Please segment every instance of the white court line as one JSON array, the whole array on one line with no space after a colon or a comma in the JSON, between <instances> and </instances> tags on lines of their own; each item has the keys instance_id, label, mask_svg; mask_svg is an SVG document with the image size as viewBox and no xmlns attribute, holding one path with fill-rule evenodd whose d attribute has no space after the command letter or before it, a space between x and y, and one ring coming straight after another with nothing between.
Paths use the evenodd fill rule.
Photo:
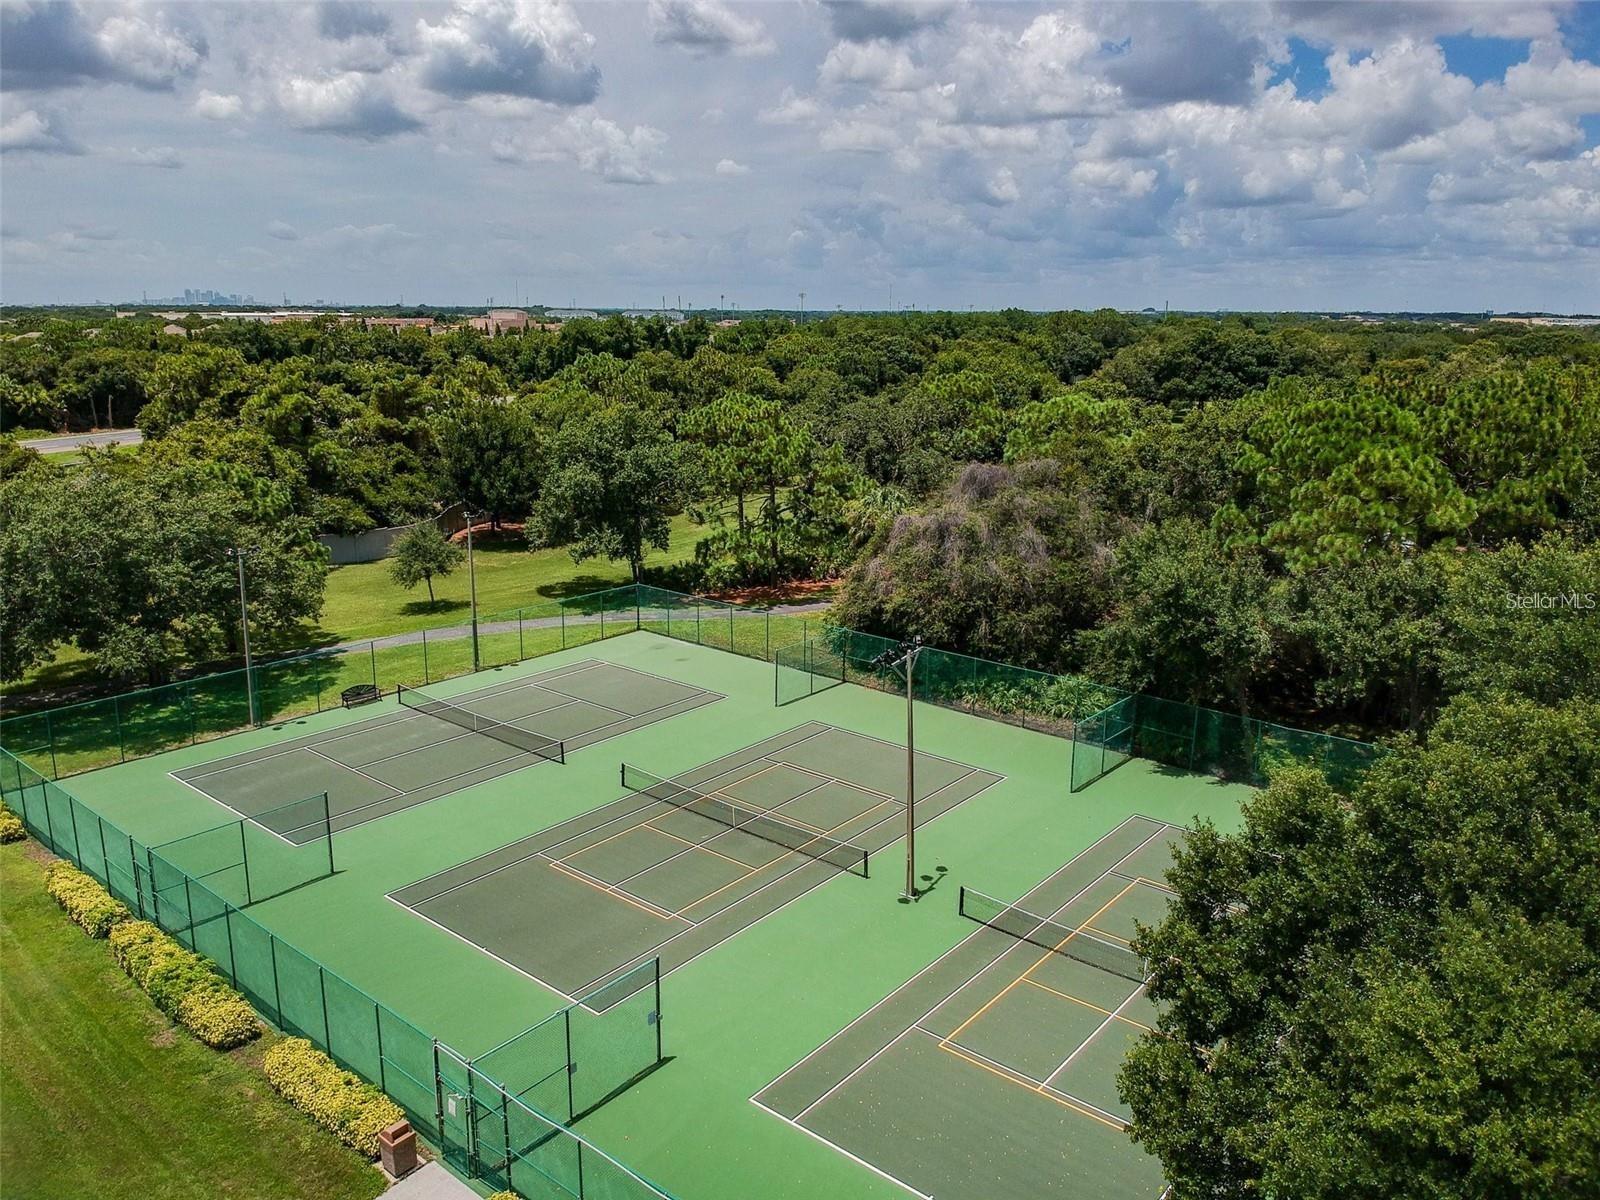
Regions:
<instances>
[{"instance_id":1,"label":"white court line","mask_svg":"<svg viewBox=\"0 0 1600 1200\"><path fill-rule=\"evenodd\" d=\"M302 750L309 750L342 768L356 774L365 774L361 769L350 767L316 749L316 747L378 728L385 728L391 725L418 719L429 714L402 709L409 716L400 716L393 720L386 720L375 726L362 725L332 737L314 739L309 743L285 748L266 755L256 755L248 758L255 752L246 752L242 755L230 756L243 758L245 760L192 776L194 780L204 779L216 774L266 761ZM343 818L394 800L401 797L416 794L474 773L490 769L521 758L526 758L530 760L526 765L530 766L545 760L542 756L528 754L522 750L437 780L426 783L414 788L405 790L394 789L393 785L383 784L396 792L396 796L389 796L352 808L343 810L336 816ZM471 731L463 730L452 736L426 743L425 745L408 749L364 765L371 766L410 754L448 744L454 741L475 736ZM665 708L694 699L700 699L707 704L726 697L721 694L702 689L698 695L686 696L636 715L627 720L642 719ZM180 778L176 772L168 772L169 776L194 790L199 794L246 819L254 821L253 817L218 797L212 795L187 778ZM577 735L577 737L587 737L626 722L618 720ZM599 666L614 665L596 661L589 666L578 666L566 674L573 674L580 670L592 669ZM370 820L379 818L366 818L344 826L339 832L353 828ZM425 801L420 801L415 804L403 806L380 816L388 816L415 806ZM502 772L497 775L490 776L477 782L490 782L511 772ZM531 683L524 683L515 688L504 689L508 691L538 686ZM583 748L608 740L611 734L588 743ZM548 712L568 705L562 704L540 711ZM453 793L450 790L431 798L436 799ZM550 689L541 689L551 691L553 695L565 695ZM284 839L288 845L300 845ZM523 716L538 716L538 712ZM590 702L573 700L572 702ZM384 783L380 779L374 782ZM644 671L639 674L650 674Z\"/></svg>"},{"instance_id":2,"label":"white court line","mask_svg":"<svg viewBox=\"0 0 1600 1200\"><path fill-rule=\"evenodd\" d=\"M342 763L318 750L313 746L305 747L308 752L353 774L360 776L389 790L395 795L384 799L393 799L405 792L357 767Z\"/></svg>"},{"instance_id":3,"label":"white court line","mask_svg":"<svg viewBox=\"0 0 1600 1200\"><path fill-rule=\"evenodd\" d=\"M843 1148L820 1134L777 1112L751 1096L750 1102L767 1113L853 1161L882 1178L902 1188L922 1200L933 1200L933 1197L921 1192L901 1179Z\"/></svg>"},{"instance_id":4,"label":"white court line","mask_svg":"<svg viewBox=\"0 0 1600 1200\"><path fill-rule=\"evenodd\" d=\"M983 933L981 928L973 931L790 1067L763 1086L764 1092L823 1052L852 1029L935 968L943 960L955 954ZM1051 883L1083 857L1117 834L1125 826L1136 821L1146 821L1159 825L1149 838L1155 837L1166 825L1136 814L1128 817L1070 859L1028 893L1033 894ZM914 1024L923 1020L1007 955L1013 947L1008 945L916 1018ZM886 1051L909 1031L908 1027L810 1105L800 1115L807 1111ZM1074 893L1056 911L1063 909L1105 878L1103 872ZM1148 842L1148 838L1118 862L1124 860Z\"/></svg>"},{"instance_id":5,"label":"white court line","mask_svg":"<svg viewBox=\"0 0 1600 1200\"><path fill-rule=\"evenodd\" d=\"M1100 1025L1053 1070L1042 1082L1042 1086L1050 1088L1053 1079L1070 1065L1074 1060L1094 1039L1118 1018L1124 1008L1145 991L1145 986L1142 982L1115 1010L1102 1021Z\"/></svg>"},{"instance_id":6,"label":"white court line","mask_svg":"<svg viewBox=\"0 0 1600 1200\"><path fill-rule=\"evenodd\" d=\"M809 894L847 872L836 870L825 874L814 884L715 943L701 950L662 972L664 978L724 944L733 937L781 912ZM708 923L716 917L733 909L746 900L776 885L797 872L803 870L819 861L808 857L796 855L799 860L792 868L711 916L704 918L702 923ZM584 985L584 990L590 989L609 977L631 969L652 957L659 958L661 949L690 931L678 934ZM899 820L899 813L890 813L859 832L858 837L870 832L887 822ZM935 821L953 811L954 807L936 816ZM883 848L894 845L893 840Z\"/></svg>"},{"instance_id":7,"label":"white court line","mask_svg":"<svg viewBox=\"0 0 1600 1200\"><path fill-rule=\"evenodd\" d=\"M1053 1087L1014 1067L991 1058L955 1040L941 1037L919 1024L912 1027L914 1031L919 1032L938 1042L941 1049L954 1054L958 1058L966 1056L990 1067L1021 1085L1025 1085L1051 1098L1048 1094L1052 1093L1087 1111L1079 1114L1095 1116L1112 1123L1126 1130L1128 1121L1063 1089Z\"/></svg>"},{"instance_id":8,"label":"white court line","mask_svg":"<svg viewBox=\"0 0 1600 1200\"><path fill-rule=\"evenodd\" d=\"M605 893L614 895L640 907L665 921L679 920L693 926L698 923L653 903L638 895L573 866L566 862L547 858L550 865Z\"/></svg>"},{"instance_id":9,"label":"white court line","mask_svg":"<svg viewBox=\"0 0 1600 1200\"><path fill-rule=\"evenodd\" d=\"M570 1005L577 1005L592 1013L599 1011L590 1008L544 979L501 957L485 946L472 941L460 932L436 921L419 910L401 902L391 893L384 897L402 910L444 932L489 957L501 965L545 988Z\"/></svg>"}]
</instances>

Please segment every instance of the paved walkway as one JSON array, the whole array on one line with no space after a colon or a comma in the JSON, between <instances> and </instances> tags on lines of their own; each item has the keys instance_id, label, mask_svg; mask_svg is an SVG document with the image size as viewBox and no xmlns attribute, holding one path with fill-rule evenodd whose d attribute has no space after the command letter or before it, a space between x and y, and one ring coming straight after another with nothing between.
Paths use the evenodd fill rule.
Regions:
<instances>
[{"instance_id":1,"label":"paved walkway","mask_svg":"<svg viewBox=\"0 0 1600 1200\"><path fill-rule=\"evenodd\" d=\"M21 446L46 454L78 450L91 446L100 446L112 444L135 445L142 443L143 435L138 428L98 431L30 439L19 442Z\"/></svg>"},{"instance_id":2,"label":"paved walkway","mask_svg":"<svg viewBox=\"0 0 1600 1200\"><path fill-rule=\"evenodd\" d=\"M383 1194L384 1200L480 1200L478 1194L465 1183L452 1174L437 1161L432 1161L393 1185Z\"/></svg>"}]
</instances>

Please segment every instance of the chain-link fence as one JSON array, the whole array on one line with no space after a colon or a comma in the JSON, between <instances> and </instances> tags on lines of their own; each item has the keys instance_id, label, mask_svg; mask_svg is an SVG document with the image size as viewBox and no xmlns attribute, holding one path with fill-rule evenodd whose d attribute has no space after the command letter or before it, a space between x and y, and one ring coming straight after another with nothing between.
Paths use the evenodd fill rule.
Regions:
<instances>
[{"instance_id":1,"label":"chain-link fence","mask_svg":"<svg viewBox=\"0 0 1600 1200\"><path fill-rule=\"evenodd\" d=\"M265 899L263 889L320 879L331 865L331 841L275 845L277 834L241 821L148 848L9 752L0 749L0 795L41 843L95 878L142 919L152 920L185 946L200 954L275 1027L306 1039L395 1099L421 1134L440 1145L448 1161L530 1198L567 1197L577 1200L670 1200L665 1193L590 1144L567 1125L662 1062L658 963L653 960L608 986L603 1009L566 1009L476 1060L465 1058L254 919L235 900ZM325 796L281 810L302 831L318 807L327 825ZM499 1156L462 1151L483 1144L509 1121L516 1126ZM466 1064L467 1102L449 1089L442 1063ZM572 1171L548 1173L539 1167L552 1161L571 1163ZM471 1096L494 1097L477 1118ZM504 1165L513 1156L527 1169L515 1172ZM551 1095L547 1080L562 1080L562 1090ZM456 1120L465 1120L465 1134L457 1140ZM555 1102L549 1111L534 1102L541 1099Z\"/></svg>"}]
</instances>

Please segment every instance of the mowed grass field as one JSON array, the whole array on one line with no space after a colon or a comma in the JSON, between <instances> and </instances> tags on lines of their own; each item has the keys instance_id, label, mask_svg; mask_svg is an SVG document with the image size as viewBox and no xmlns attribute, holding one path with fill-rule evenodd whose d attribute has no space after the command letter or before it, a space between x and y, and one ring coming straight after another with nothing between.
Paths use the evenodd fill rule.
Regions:
<instances>
[{"instance_id":1,"label":"mowed grass field","mask_svg":"<svg viewBox=\"0 0 1600 1200\"><path fill-rule=\"evenodd\" d=\"M105 944L83 936L46 894L41 854L31 841L0 847L0 1120L0 1188L8 1198L94 1197L98 1200L286 1200L370 1200L385 1189L381 1173L276 1096L258 1067L264 1041L227 1054L208 1049L171 1024L116 966Z\"/></svg>"}]
</instances>

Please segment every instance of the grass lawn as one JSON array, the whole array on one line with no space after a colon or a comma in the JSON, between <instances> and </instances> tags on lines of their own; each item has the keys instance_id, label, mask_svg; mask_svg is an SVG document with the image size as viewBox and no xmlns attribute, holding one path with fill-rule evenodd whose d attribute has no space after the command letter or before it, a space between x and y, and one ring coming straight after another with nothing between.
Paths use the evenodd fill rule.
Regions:
<instances>
[{"instance_id":1,"label":"grass lawn","mask_svg":"<svg viewBox=\"0 0 1600 1200\"><path fill-rule=\"evenodd\" d=\"M260 651L284 651L337 644L467 621L469 581L465 564L448 578L434 580L435 602L429 603L426 585L407 591L391 582L384 560L330 568L323 609L317 622L304 625L293 635L257 645ZM479 612L486 616L537 603L620 585L630 580L627 564L598 558L576 565L566 549L527 550L519 536L478 538L476 554ZM6 695L20 698L34 692L93 687L99 680L89 656L70 646L62 646L52 660L2 688ZM646 562L652 566L666 566L692 559L696 542L705 535L706 529L681 514L673 518L668 550L651 552Z\"/></svg>"},{"instance_id":2,"label":"grass lawn","mask_svg":"<svg viewBox=\"0 0 1600 1200\"><path fill-rule=\"evenodd\" d=\"M259 1070L260 1042L227 1055L208 1049L171 1025L115 965L104 943L85 938L47 896L34 842L0 846L0 1010L0 1113L0 1174L6 1196L150 1200L186 1198L368 1200L384 1190L377 1170L277 1097Z\"/></svg>"},{"instance_id":3,"label":"grass lawn","mask_svg":"<svg viewBox=\"0 0 1600 1200\"><path fill-rule=\"evenodd\" d=\"M303 645L322 644L383 636L466 619L469 612L469 582L465 563L448 578L434 580L435 603L430 604L425 584L407 592L391 582L385 560L331 568L319 625L306 628ZM479 612L486 615L628 583L631 577L626 563L594 558L577 565L565 549L526 550L521 538L477 537L475 553ZM673 519L668 550L650 552L648 566L665 566L692 559L696 543L707 530L681 514Z\"/></svg>"}]
</instances>

